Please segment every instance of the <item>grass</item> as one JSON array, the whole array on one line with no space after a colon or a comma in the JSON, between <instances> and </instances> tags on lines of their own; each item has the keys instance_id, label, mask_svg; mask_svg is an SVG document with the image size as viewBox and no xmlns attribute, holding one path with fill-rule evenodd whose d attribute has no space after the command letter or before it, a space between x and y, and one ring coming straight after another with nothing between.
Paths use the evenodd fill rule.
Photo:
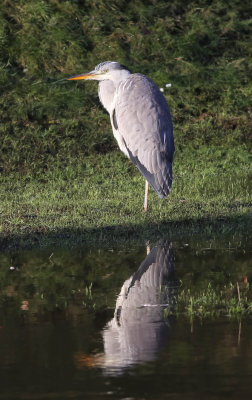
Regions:
<instances>
[{"instance_id":1,"label":"grass","mask_svg":"<svg viewBox=\"0 0 252 400\"><path fill-rule=\"evenodd\" d=\"M227 317L248 316L252 314L252 307L251 292L249 284L242 284L242 288L237 281L236 286L232 283L217 288L212 286L210 282L205 289L200 291L188 289L179 290L179 294L177 295L175 309L172 311L179 315L184 315L191 318L196 317L204 318L225 316ZM169 314L169 309L165 310L165 314Z\"/></svg>"},{"instance_id":2,"label":"grass","mask_svg":"<svg viewBox=\"0 0 252 400\"><path fill-rule=\"evenodd\" d=\"M0 168L3 173L19 171L25 174L41 173L58 166L65 167L75 160L84 159L88 156L111 152L117 148L111 133L109 119L99 103L96 83L76 84L71 82L55 85L50 84L61 78L91 69L99 62L110 59L122 62L133 71L148 74L161 88L171 81L172 87L164 92L169 103L175 127L175 139L177 148L189 143L195 146L214 144L227 144L231 147L248 143L251 124L251 84L250 80L251 60L250 34L251 30L250 1L226 3L222 0L215 0L210 4L202 0L187 3L177 0L172 3L154 0L125 2L119 0L113 3L101 0L93 2L62 2L34 0L16 2L5 1L0 14L0 81L1 85L0 108L0 132L2 139L0 143Z\"/></svg>"},{"instance_id":3,"label":"grass","mask_svg":"<svg viewBox=\"0 0 252 400\"><path fill-rule=\"evenodd\" d=\"M220 234L228 232L251 233L250 195L251 187L250 151L251 113L251 47L250 43L251 25L250 1L233 1L228 4L222 0L185 2L181 0L170 2L153 0L143 1L110 1L105 0L64 2L33 0L15 2L5 0L0 11L0 173L0 248L66 242L127 240L133 235L141 240L165 234L173 235ZM79 83L67 82L51 84L59 79L91 69L100 62L108 59L122 62L134 72L141 72L150 76L160 88L171 82L173 87L164 90L173 118L176 150L174 164L174 185L169 199L162 202L151 191L148 215L142 213L144 181L137 170L119 153L112 135L108 116L99 104L96 82Z\"/></svg>"},{"instance_id":4,"label":"grass","mask_svg":"<svg viewBox=\"0 0 252 400\"><path fill-rule=\"evenodd\" d=\"M206 231L219 219L219 230L221 223L228 233L235 229L243 234L250 234L251 210L249 182L250 170L246 149L241 148L237 155L231 148L223 147L218 149L205 146L198 150L188 149L177 153L174 164L174 185L170 197L161 201L151 189L149 199L149 210L146 215L143 210L144 180L135 167L120 153L116 152L94 158L87 158L85 164L70 165L63 170L46 171L43 176L31 177L15 173L1 179L0 228L3 248L9 240L9 245L25 244L30 245L69 237L69 241L75 241L94 240L114 240L115 236L122 236L125 240L134 234L144 240L149 239L152 234L163 233L182 234L191 230L191 235L202 229ZM19 241L13 239L19 237Z\"/></svg>"}]
</instances>

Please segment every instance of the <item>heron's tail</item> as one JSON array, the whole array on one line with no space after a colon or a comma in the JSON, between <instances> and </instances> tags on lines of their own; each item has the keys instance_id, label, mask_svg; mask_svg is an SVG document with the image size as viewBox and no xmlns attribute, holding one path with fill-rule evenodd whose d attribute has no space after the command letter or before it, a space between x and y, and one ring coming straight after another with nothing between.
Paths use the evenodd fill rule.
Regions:
<instances>
[{"instance_id":1,"label":"heron's tail","mask_svg":"<svg viewBox=\"0 0 252 400\"><path fill-rule=\"evenodd\" d=\"M170 192L172 185L172 163L170 162L165 163L165 167L156 174L154 176L153 184L149 182L157 194L161 199L168 196Z\"/></svg>"},{"instance_id":2,"label":"heron's tail","mask_svg":"<svg viewBox=\"0 0 252 400\"><path fill-rule=\"evenodd\" d=\"M141 173L149 183L157 194L161 199L169 195L171 189L172 183L172 162L165 157L163 159L160 166L155 173L150 172L140 161L137 156L134 156L125 143L129 156L131 160L137 167Z\"/></svg>"},{"instance_id":3,"label":"heron's tail","mask_svg":"<svg viewBox=\"0 0 252 400\"><path fill-rule=\"evenodd\" d=\"M172 163L168 161L164 162L163 168L159 169L156 173L153 173L149 172L137 159L136 165L142 174L152 187L159 197L161 199L168 196L170 192L172 185Z\"/></svg>"}]
</instances>

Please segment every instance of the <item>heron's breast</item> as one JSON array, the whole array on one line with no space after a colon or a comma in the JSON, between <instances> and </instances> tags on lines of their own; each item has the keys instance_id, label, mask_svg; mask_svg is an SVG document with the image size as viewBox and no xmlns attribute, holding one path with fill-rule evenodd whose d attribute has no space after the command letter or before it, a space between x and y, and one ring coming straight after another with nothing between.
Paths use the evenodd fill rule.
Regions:
<instances>
[{"instance_id":1,"label":"heron's breast","mask_svg":"<svg viewBox=\"0 0 252 400\"><path fill-rule=\"evenodd\" d=\"M110 113L110 117L113 134L115 138L116 139L120 149L128 158L130 158L129 155L127 148L126 148L124 139L122 135L118 126L118 123L116 114L116 110L115 110L117 102L117 93L116 93L113 100L112 104L112 108Z\"/></svg>"},{"instance_id":2,"label":"heron's breast","mask_svg":"<svg viewBox=\"0 0 252 400\"><path fill-rule=\"evenodd\" d=\"M121 151L129 158L129 154L127 148L126 148L124 140L122 135L120 134L119 129L115 129L113 122L113 116L112 114L110 115L111 121L111 122L113 133L114 136L117 141L118 144Z\"/></svg>"}]
</instances>

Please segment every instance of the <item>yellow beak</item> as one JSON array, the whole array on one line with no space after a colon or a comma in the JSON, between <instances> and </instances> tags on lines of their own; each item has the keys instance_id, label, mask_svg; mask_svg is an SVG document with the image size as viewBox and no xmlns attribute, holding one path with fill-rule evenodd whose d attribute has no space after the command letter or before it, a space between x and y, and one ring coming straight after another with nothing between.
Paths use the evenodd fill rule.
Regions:
<instances>
[{"instance_id":1,"label":"yellow beak","mask_svg":"<svg viewBox=\"0 0 252 400\"><path fill-rule=\"evenodd\" d=\"M97 71L92 71L90 72L77 75L67 78L65 79L70 80L74 80L91 79L95 79L95 78L97 75Z\"/></svg>"}]
</instances>

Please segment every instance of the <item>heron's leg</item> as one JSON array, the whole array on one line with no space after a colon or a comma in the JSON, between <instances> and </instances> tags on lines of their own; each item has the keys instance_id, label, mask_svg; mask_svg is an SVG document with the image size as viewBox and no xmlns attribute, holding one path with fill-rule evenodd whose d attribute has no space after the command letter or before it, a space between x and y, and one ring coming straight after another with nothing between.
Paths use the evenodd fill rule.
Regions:
<instances>
[{"instance_id":1,"label":"heron's leg","mask_svg":"<svg viewBox=\"0 0 252 400\"><path fill-rule=\"evenodd\" d=\"M147 180L146 179L145 186L145 191L144 206L144 211L147 212L148 204L148 191L149 185Z\"/></svg>"}]
</instances>

